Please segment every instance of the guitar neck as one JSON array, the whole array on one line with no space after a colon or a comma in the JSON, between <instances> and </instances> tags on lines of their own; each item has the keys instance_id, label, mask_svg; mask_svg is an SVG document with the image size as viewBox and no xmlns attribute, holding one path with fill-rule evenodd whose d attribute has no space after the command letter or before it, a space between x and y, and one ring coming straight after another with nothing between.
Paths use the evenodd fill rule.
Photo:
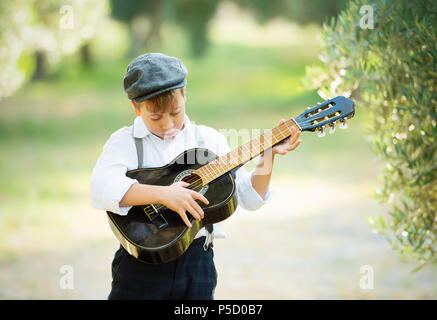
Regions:
<instances>
[{"instance_id":1,"label":"guitar neck","mask_svg":"<svg viewBox=\"0 0 437 320\"><path fill-rule=\"evenodd\" d=\"M297 133L301 129L294 119L291 119L276 127L262 135L221 156L192 172L200 177L203 185L205 185L245 163L249 161L276 144L288 138L292 133L291 129L294 127Z\"/></svg>"}]
</instances>

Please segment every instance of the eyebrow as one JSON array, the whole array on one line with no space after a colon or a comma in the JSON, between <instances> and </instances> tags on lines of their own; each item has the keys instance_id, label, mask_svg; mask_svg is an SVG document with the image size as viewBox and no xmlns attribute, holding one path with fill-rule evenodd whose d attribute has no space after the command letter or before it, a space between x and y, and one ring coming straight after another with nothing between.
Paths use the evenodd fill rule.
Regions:
<instances>
[{"instance_id":1,"label":"eyebrow","mask_svg":"<svg viewBox=\"0 0 437 320\"><path fill-rule=\"evenodd\" d=\"M165 112L151 112L151 115L161 115ZM179 106L173 108L171 112L173 112L178 109L181 109L183 105L179 105Z\"/></svg>"}]
</instances>

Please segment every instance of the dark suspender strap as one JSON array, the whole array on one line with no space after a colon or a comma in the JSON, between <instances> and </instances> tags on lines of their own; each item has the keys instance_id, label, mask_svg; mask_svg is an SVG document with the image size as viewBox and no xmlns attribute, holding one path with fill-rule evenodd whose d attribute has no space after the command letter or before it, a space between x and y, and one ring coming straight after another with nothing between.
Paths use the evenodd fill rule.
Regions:
<instances>
[{"instance_id":1,"label":"dark suspender strap","mask_svg":"<svg viewBox=\"0 0 437 320\"><path fill-rule=\"evenodd\" d=\"M137 153L137 157L138 169L142 168L143 164L143 148L142 139L138 138L135 138L135 141Z\"/></svg>"},{"instance_id":2,"label":"dark suspender strap","mask_svg":"<svg viewBox=\"0 0 437 320\"><path fill-rule=\"evenodd\" d=\"M143 148L142 139L140 138L136 138L134 132L134 126L132 126L132 134L135 142L137 154L137 159L138 169L142 168L143 164Z\"/></svg>"}]
</instances>

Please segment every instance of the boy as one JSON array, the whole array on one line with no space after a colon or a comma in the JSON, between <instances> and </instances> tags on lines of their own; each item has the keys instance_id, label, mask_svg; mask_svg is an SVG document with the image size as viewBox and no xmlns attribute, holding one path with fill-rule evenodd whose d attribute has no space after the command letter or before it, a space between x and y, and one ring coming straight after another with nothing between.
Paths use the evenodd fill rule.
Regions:
<instances>
[{"instance_id":1,"label":"boy","mask_svg":"<svg viewBox=\"0 0 437 320\"><path fill-rule=\"evenodd\" d=\"M186 98L185 94L187 69L179 59L158 53L150 53L139 56L129 64L124 80L124 87L137 117L132 126L122 128L113 133L105 145L92 173L91 180L91 202L95 208L119 214L126 215L132 206L150 204L162 204L177 213L188 227L191 227L187 214L200 221L204 216L203 211L195 199L207 204L208 200L201 194L186 188L187 184L183 182L177 182L169 186L158 186L142 184L125 176L126 171L138 168L164 166L185 150L196 147L201 143L208 149L220 156L230 151L225 137L213 128L191 124L185 110ZM112 288L108 299L212 299L217 282L217 274L213 259L212 238L225 238L226 234L221 223L213 224L212 230L201 229L186 252L173 262L159 264L146 264L134 258L121 246L115 255L112 265ZM300 144L299 133L293 135L279 145L272 148L262 154L255 169L250 174L242 167L235 171L236 195L239 205L248 210L256 210L271 199L269 183L275 154L284 154L294 149ZM142 159L138 156L134 138L140 139L145 154Z\"/></svg>"}]
</instances>

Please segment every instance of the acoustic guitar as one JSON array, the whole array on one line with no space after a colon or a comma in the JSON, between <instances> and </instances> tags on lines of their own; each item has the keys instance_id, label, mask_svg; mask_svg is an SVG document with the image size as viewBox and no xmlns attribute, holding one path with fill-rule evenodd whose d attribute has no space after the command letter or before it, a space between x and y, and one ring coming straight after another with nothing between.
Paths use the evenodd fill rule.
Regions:
<instances>
[{"instance_id":1,"label":"acoustic guitar","mask_svg":"<svg viewBox=\"0 0 437 320\"><path fill-rule=\"evenodd\" d=\"M354 105L353 101L342 96L338 96L308 109L297 117L291 119L260 136L219 157L209 150L204 148L194 148L185 151L168 164L157 168L144 168L126 171L126 175L144 184L165 186L181 180L189 183L188 188L203 194L209 201L208 205L198 202L204 212L204 218L198 221L188 214L192 227L188 228L177 213L160 204L152 204L132 207L126 216L120 215L107 211L108 220L113 232L125 249L135 258L146 263L165 263L176 259L186 251L201 228L224 220L231 216L238 206L235 194L236 187L233 173L241 166L266 150L288 138L292 133L291 128L301 131L318 131L319 136L324 136L326 129L330 128L331 133L335 130L337 123L342 129L346 127L346 120L354 116Z\"/></svg>"}]
</instances>

